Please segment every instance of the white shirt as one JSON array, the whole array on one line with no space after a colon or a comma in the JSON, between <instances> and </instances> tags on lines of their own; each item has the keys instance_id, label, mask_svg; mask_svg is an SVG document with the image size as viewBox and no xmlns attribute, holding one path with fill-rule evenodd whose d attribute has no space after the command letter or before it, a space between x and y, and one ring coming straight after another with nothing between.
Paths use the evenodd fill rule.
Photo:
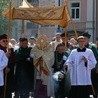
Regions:
<instances>
[{"instance_id":1,"label":"white shirt","mask_svg":"<svg viewBox=\"0 0 98 98\"><path fill-rule=\"evenodd\" d=\"M7 66L8 62L8 59L3 50L0 50L0 86L3 86L4 84L4 74L3 69Z\"/></svg>"},{"instance_id":2,"label":"white shirt","mask_svg":"<svg viewBox=\"0 0 98 98\"><path fill-rule=\"evenodd\" d=\"M91 85L91 69L95 67L96 63L96 60L92 51L92 50L87 48L85 52L78 52L77 49L72 50L72 51L69 56L66 62L64 63L69 66L68 67L68 68L70 72L71 84L72 85ZM84 55L87 59L87 67L85 67L85 63L82 59L82 58Z\"/></svg>"},{"instance_id":3,"label":"white shirt","mask_svg":"<svg viewBox=\"0 0 98 98\"><path fill-rule=\"evenodd\" d=\"M62 40L59 41L59 42L56 40L52 42L49 44L54 44L54 49L56 49L57 45L62 43Z\"/></svg>"}]
</instances>

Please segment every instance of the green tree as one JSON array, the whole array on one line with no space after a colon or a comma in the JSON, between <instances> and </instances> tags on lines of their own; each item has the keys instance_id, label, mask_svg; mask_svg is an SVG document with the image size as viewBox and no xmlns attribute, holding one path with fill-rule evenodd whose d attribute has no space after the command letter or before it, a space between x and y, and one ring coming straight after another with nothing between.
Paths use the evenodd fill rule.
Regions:
<instances>
[{"instance_id":1,"label":"green tree","mask_svg":"<svg viewBox=\"0 0 98 98\"><path fill-rule=\"evenodd\" d=\"M0 34L4 34L7 33L8 27L8 19L7 18L3 16L3 11L9 8L9 0L5 0L4 2L4 0L0 0Z\"/></svg>"}]
</instances>

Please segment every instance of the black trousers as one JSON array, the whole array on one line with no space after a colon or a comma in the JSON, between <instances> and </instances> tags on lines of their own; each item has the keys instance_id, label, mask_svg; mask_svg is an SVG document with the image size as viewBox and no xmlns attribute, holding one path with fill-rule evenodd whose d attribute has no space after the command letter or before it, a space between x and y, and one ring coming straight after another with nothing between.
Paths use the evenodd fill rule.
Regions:
<instances>
[{"instance_id":1,"label":"black trousers","mask_svg":"<svg viewBox=\"0 0 98 98\"><path fill-rule=\"evenodd\" d=\"M20 98L29 98L29 92L19 93L20 92L15 92L15 98L19 98L20 95Z\"/></svg>"},{"instance_id":2,"label":"black trousers","mask_svg":"<svg viewBox=\"0 0 98 98\"><path fill-rule=\"evenodd\" d=\"M0 86L0 98L3 98L4 94L4 86Z\"/></svg>"},{"instance_id":3,"label":"black trousers","mask_svg":"<svg viewBox=\"0 0 98 98\"><path fill-rule=\"evenodd\" d=\"M58 87L56 87L57 89L55 91L55 98L65 98L65 87L64 89L65 85L64 87L64 81L58 81L58 85L57 83Z\"/></svg>"},{"instance_id":4,"label":"black trousers","mask_svg":"<svg viewBox=\"0 0 98 98\"><path fill-rule=\"evenodd\" d=\"M69 94L68 89L70 88L66 88L66 82L64 77L61 81L55 81L56 84L54 85L57 87L54 87L55 89L54 93L55 97L56 98L63 98L68 97Z\"/></svg>"},{"instance_id":5,"label":"black trousers","mask_svg":"<svg viewBox=\"0 0 98 98\"><path fill-rule=\"evenodd\" d=\"M89 95L91 95L92 89L90 85L86 86L71 86L71 88L69 98L89 98Z\"/></svg>"},{"instance_id":6,"label":"black trousers","mask_svg":"<svg viewBox=\"0 0 98 98\"><path fill-rule=\"evenodd\" d=\"M91 78L94 89L95 93L95 97L93 98L97 98L98 92L98 73L96 73L96 68L94 68L93 70L92 68L91 74Z\"/></svg>"}]
</instances>

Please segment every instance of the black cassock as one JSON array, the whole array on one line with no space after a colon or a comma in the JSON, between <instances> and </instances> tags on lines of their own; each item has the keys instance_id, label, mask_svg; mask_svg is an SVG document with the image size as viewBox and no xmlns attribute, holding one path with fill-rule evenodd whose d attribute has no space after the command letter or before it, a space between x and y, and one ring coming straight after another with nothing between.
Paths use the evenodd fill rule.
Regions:
<instances>
[{"instance_id":1,"label":"black cassock","mask_svg":"<svg viewBox=\"0 0 98 98\"><path fill-rule=\"evenodd\" d=\"M70 86L71 88L70 80L70 76L68 70L66 73L63 66L65 62L65 60L63 60L63 56L64 56L68 57L69 53L69 51L67 51L61 54L57 52L55 52L55 58L54 65L51 67L54 69L54 73L58 72L62 72L60 73L64 74L64 78L62 80L58 81L55 81L54 79L54 92L55 98L64 98L69 96Z\"/></svg>"},{"instance_id":2,"label":"black cassock","mask_svg":"<svg viewBox=\"0 0 98 98\"><path fill-rule=\"evenodd\" d=\"M15 77L15 88L16 98L18 98L18 96L21 96L21 98L28 98L29 96L29 92L33 92L34 86L34 71L33 60L34 59L30 58L30 54L31 48L29 47L25 48L19 48L19 49L15 51L16 60L16 64Z\"/></svg>"}]
</instances>

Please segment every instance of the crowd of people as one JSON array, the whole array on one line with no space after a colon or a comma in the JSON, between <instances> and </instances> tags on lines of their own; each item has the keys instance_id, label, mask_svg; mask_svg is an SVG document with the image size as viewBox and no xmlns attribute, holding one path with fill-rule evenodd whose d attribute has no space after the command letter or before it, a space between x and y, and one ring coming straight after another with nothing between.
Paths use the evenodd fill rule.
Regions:
<instances>
[{"instance_id":1,"label":"crowd of people","mask_svg":"<svg viewBox=\"0 0 98 98\"><path fill-rule=\"evenodd\" d=\"M96 43L94 43L90 42L90 34L86 32L85 31L82 35L76 38L71 36L68 40L66 36L65 38L65 33L61 34L62 33L57 33L50 43L46 35L41 35L37 38L31 36L29 40L28 39L24 37L20 38L18 44L15 39L8 39L7 35L6 34L0 35L0 98L32 98L52 98L50 97L57 98L66 98L64 97L71 98L90 98L90 95L92 95L96 98L98 97L98 38L96 39ZM11 94L14 93L14 96Z\"/></svg>"}]
</instances>

